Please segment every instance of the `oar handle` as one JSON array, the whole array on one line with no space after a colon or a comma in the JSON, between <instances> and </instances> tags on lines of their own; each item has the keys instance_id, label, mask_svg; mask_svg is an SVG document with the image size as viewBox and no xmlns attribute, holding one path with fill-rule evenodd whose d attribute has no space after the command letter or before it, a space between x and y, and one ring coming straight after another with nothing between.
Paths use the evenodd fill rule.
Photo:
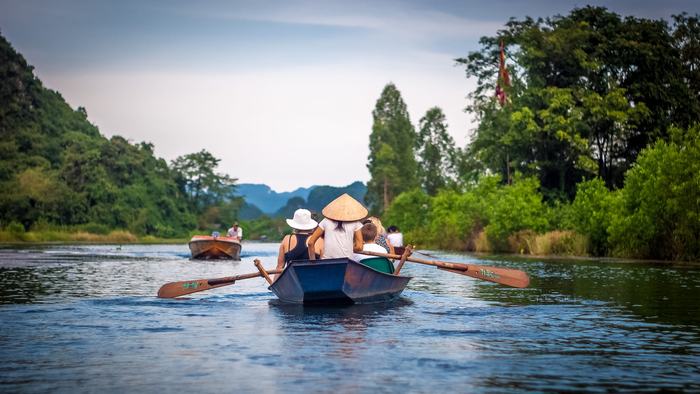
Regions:
<instances>
[{"instance_id":1,"label":"oar handle","mask_svg":"<svg viewBox=\"0 0 700 394\"><path fill-rule=\"evenodd\" d=\"M454 263L438 261L433 261L407 256L405 260L422 264L441 267L456 270L469 270L469 265L460 263ZM384 257L392 259L402 259L403 256L392 254L376 252L368 251L363 251L359 253L367 255L371 255L380 257Z\"/></svg>"},{"instance_id":2,"label":"oar handle","mask_svg":"<svg viewBox=\"0 0 700 394\"><path fill-rule=\"evenodd\" d=\"M401 256L400 261L395 270L394 274L398 276L405 263L406 259L411 255L413 248L413 246L409 244L404 250L404 251Z\"/></svg>"},{"instance_id":3,"label":"oar handle","mask_svg":"<svg viewBox=\"0 0 700 394\"><path fill-rule=\"evenodd\" d=\"M261 261L258 259L254 259L254 264L259 271L260 273L270 285L274 282L272 280L268 273L262 265Z\"/></svg>"}]
</instances>

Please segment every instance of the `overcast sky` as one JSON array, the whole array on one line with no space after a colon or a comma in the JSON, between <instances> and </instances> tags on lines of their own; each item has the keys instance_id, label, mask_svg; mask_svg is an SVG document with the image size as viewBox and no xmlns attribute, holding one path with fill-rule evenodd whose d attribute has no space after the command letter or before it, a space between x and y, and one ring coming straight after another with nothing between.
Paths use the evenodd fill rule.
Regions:
<instances>
[{"instance_id":1,"label":"overcast sky","mask_svg":"<svg viewBox=\"0 0 700 394\"><path fill-rule=\"evenodd\" d=\"M446 114L450 132L461 147L466 144L473 125L464 110L467 95L475 86L453 60L477 49L479 36L494 35L510 17L566 15L572 8L588 4L603 5L622 15L667 19L680 12L700 13L700 1L619 1L585 2L563 1L282 1L66 1L0 0L0 31L34 67L46 86L59 91L72 107L85 106L90 119L106 136L121 135L134 142L154 142L156 154L170 161L177 156L206 149L222 160L218 170L237 178L242 183L266 183L280 192L317 184L340 186L370 179L366 167L372 110L385 83L394 82L406 101L414 126L430 107L440 106Z\"/></svg>"}]
</instances>

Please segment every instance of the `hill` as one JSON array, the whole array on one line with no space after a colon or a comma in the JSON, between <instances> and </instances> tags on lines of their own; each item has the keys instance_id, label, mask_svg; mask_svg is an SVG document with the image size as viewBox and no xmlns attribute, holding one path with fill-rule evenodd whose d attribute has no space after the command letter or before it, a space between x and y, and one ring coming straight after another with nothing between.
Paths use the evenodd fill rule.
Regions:
<instances>
[{"instance_id":1,"label":"hill","mask_svg":"<svg viewBox=\"0 0 700 394\"><path fill-rule=\"evenodd\" d=\"M247 204L253 205L265 214L272 215L287 203L288 200L295 197L299 197L306 200L314 186L307 188L298 188L290 192L276 192L268 186L264 184L256 184L245 183L236 185L236 194L244 198Z\"/></svg>"},{"instance_id":2,"label":"hill","mask_svg":"<svg viewBox=\"0 0 700 394\"><path fill-rule=\"evenodd\" d=\"M49 225L71 226L86 225L92 230L127 229L135 233L169 236L194 228L196 220L178 186L176 176L165 161L153 155L153 145L145 142L133 144L118 136L107 139L88 119L87 112L82 106L75 110L69 106L58 92L45 88L21 54L17 53L6 39L0 35L0 158L0 225L17 227L21 225L25 229Z\"/></svg>"}]
</instances>

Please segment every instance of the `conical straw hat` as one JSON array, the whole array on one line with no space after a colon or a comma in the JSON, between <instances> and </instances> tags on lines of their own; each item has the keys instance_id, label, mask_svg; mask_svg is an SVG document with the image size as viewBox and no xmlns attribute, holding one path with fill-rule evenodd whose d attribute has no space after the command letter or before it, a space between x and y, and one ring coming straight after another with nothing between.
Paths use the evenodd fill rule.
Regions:
<instances>
[{"instance_id":1,"label":"conical straw hat","mask_svg":"<svg viewBox=\"0 0 700 394\"><path fill-rule=\"evenodd\" d=\"M337 221L356 221L365 218L368 214L368 210L363 205L345 192L344 194L340 196L328 204L322 211L324 217Z\"/></svg>"}]
</instances>

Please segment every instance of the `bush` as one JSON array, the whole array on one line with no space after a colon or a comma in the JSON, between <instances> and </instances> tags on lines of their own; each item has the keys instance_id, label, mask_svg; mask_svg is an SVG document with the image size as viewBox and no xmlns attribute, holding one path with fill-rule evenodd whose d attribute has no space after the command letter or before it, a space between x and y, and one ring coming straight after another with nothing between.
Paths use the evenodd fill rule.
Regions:
<instances>
[{"instance_id":1,"label":"bush","mask_svg":"<svg viewBox=\"0 0 700 394\"><path fill-rule=\"evenodd\" d=\"M567 213L564 226L588 237L590 253L597 256L603 256L609 253L609 228L613 219L619 213L619 193L609 191L601 178L596 178L589 181L578 183L576 196Z\"/></svg>"},{"instance_id":2,"label":"bush","mask_svg":"<svg viewBox=\"0 0 700 394\"><path fill-rule=\"evenodd\" d=\"M700 126L696 125L685 132L678 129L671 130L671 142L659 141L652 147L642 151L635 166L627 172L620 204L621 213L613 218L610 228L610 241L616 255L644 258L691 260L700 259Z\"/></svg>"},{"instance_id":3,"label":"bush","mask_svg":"<svg viewBox=\"0 0 700 394\"><path fill-rule=\"evenodd\" d=\"M23 225L22 224L15 221L10 222L5 228L5 230L14 235L20 235L24 233L25 233L25 229Z\"/></svg>"},{"instance_id":4,"label":"bush","mask_svg":"<svg viewBox=\"0 0 700 394\"><path fill-rule=\"evenodd\" d=\"M408 192L404 192L395 198L385 213L383 221L386 227L393 225L397 226L404 234L404 239L406 243L426 242L425 237L429 220L429 215L431 204L431 198L419 188Z\"/></svg>"},{"instance_id":5,"label":"bush","mask_svg":"<svg viewBox=\"0 0 700 394\"><path fill-rule=\"evenodd\" d=\"M493 201L488 208L488 224L486 230L490 241L497 251L508 251L508 238L511 234L527 229L540 232L548 228L547 212L542 200L542 195L538 192L539 182L536 178L518 179L511 185L499 188Z\"/></svg>"}]
</instances>

